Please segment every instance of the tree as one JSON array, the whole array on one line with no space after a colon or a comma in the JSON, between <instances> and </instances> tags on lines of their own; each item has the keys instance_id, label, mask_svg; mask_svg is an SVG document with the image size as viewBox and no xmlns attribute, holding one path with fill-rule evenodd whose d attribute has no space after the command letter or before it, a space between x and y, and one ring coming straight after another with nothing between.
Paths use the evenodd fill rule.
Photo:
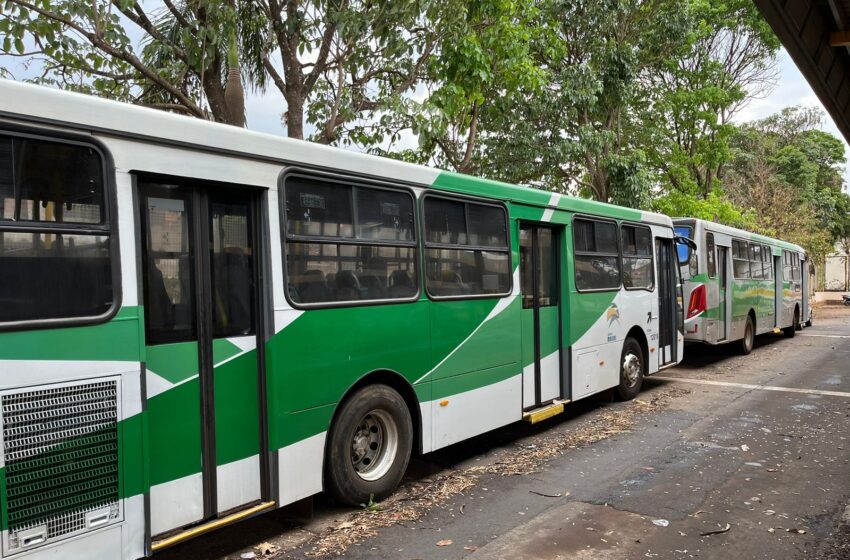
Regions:
<instances>
[{"instance_id":1,"label":"tree","mask_svg":"<svg viewBox=\"0 0 850 560\"><path fill-rule=\"evenodd\" d=\"M541 4L544 31L536 45L538 65L547 70L549 77L541 94L529 94L496 112L485 152L486 167L498 178L562 192L584 193L598 200L641 206L647 204L651 177L647 172L643 146L636 143L634 107L644 95L641 78L677 48L688 21L678 1L670 0L549 0Z\"/></svg>"},{"instance_id":2,"label":"tree","mask_svg":"<svg viewBox=\"0 0 850 560\"><path fill-rule=\"evenodd\" d=\"M532 48L542 31L539 22L539 11L534 0L478 0L455 5L464 16L447 28L419 86L422 96L407 96L377 123L364 123L360 131L359 141L367 146L371 143L373 152L423 163L428 163L466 173L482 173L482 152L503 108L515 102L521 94L537 95L546 77L545 69L537 65ZM409 130L418 137L418 148L393 154L392 143L389 148L373 147L386 137L395 142L403 130ZM366 130L375 131L371 136Z\"/></svg>"},{"instance_id":3,"label":"tree","mask_svg":"<svg viewBox=\"0 0 850 560\"><path fill-rule=\"evenodd\" d=\"M438 45L440 36L459 17L449 1L412 0L163 0L162 6L152 10L133 0L9 0L0 20L0 30L9 34L2 50L44 65L42 80L104 96L236 124L244 123L244 95L238 95L246 86L258 89L275 87L283 96L282 111L289 137L304 139L307 124L316 130L311 139L324 143L336 142L341 129L360 115L378 113L414 87ZM26 43L35 45L31 52L23 48Z\"/></svg>"},{"instance_id":4,"label":"tree","mask_svg":"<svg viewBox=\"0 0 850 560\"><path fill-rule=\"evenodd\" d=\"M751 0L690 0L689 5L693 23L689 29L687 50L666 59L658 72L647 76L649 84L646 90L650 95L647 105L648 113L642 120L648 137L645 142L652 166L659 170L666 190L672 189L707 199L713 189L720 185L725 164L730 157L729 141L736 131L731 119L750 101L771 91L776 81L776 55L780 42Z\"/></svg>"},{"instance_id":5,"label":"tree","mask_svg":"<svg viewBox=\"0 0 850 560\"><path fill-rule=\"evenodd\" d=\"M837 138L813 127L820 125L822 115L819 111L795 107L786 109L766 119L740 127L731 141L732 157L724 181L730 200L740 207L752 209L758 217L755 227L757 231L800 244L811 254L816 264L822 266L837 241L850 232L850 197L843 191L842 168L846 161L842 142Z\"/></svg>"}]
</instances>

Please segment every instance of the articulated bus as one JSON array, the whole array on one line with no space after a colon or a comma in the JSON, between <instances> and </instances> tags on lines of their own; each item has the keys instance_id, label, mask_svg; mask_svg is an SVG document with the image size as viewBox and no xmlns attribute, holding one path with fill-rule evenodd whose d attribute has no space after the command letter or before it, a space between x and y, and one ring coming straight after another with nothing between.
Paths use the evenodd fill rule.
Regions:
<instances>
[{"instance_id":1,"label":"articulated bus","mask_svg":"<svg viewBox=\"0 0 850 560\"><path fill-rule=\"evenodd\" d=\"M217 527L327 491L344 504L384 499L398 485L412 453L426 453L520 420L536 421L563 411L565 404L611 388L626 400L637 395L644 377L679 362L683 352L682 295L673 224L668 217L470 177L41 87L5 81L0 83L0 374L2 557L136 559Z\"/></svg>"},{"instance_id":2,"label":"articulated bus","mask_svg":"<svg viewBox=\"0 0 850 560\"><path fill-rule=\"evenodd\" d=\"M688 303L685 313L685 337L688 342L700 342L713 345L735 343L742 354L751 353L756 335L780 331L791 338L804 325L812 326L812 312L808 300L809 265L805 249L793 244L707 221L688 218L678 218L674 220L676 234L693 240L696 252L685 245L677 246L685 284L685 299Z\"/></svg>"}]
</instances>

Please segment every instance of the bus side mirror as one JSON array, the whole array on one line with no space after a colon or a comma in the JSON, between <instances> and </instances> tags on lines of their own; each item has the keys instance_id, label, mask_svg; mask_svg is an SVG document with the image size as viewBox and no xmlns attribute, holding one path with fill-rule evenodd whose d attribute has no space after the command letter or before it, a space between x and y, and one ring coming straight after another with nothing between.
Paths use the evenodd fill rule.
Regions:
<instances>
[{"instance_id":1,"label":"bus side mirror","mask_svg":"<svg viewBox=\"0 0 850 560\"><path fill-rule=\"evenodd\" d=\"M691 257L691 253L696 251L697 247L695 242L689 238L681 236L677 236L673 238L677 245L677 250L679 265L683 266L688 264Z\"/></svg>"}]
</instances>

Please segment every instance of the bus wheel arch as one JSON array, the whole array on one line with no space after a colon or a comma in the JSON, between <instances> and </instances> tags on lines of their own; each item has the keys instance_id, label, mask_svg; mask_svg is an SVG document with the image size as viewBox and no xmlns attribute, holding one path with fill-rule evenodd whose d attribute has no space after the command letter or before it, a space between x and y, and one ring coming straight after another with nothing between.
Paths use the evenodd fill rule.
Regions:
<instances>
[{"instance_id":1,"label":"bus wheel arch","mask_svg":"<svg viewBox=\"0 0 850 560\"><path fill-rule=\"evenodd\" d=\"M323 486L328 493L341 503L354 506L382 500L394 492L405 473L414 449L418 419L403 394L413 392L405 388L406 382L395 373L381 371L363 377L348 390L336 409L328 431L323 468Z\"/></svg>"},{"instance_id":2,"label":"bus wheel arch","mask_svg":"<svg viewBox=\"0 0 850 560\"><path fill-rule=\"evenodd\" d=\"M626 339L631 338L637 341L641 348L644 358L643 369L644 376L646 376L648 372L648 360L650 354L648 344L648 340L644 331L640 326L634 325L626 335Z\"/></svg>"}]
</instances>

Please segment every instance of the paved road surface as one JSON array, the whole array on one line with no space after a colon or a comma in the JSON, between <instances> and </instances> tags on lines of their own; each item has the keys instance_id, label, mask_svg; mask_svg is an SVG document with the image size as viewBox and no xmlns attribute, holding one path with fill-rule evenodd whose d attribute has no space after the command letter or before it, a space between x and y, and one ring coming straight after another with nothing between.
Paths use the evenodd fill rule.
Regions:
<instances>
[{"instance_id":1,"label":"paved road surface","mask_svg":"<svg viewBox=\"0 0 850 560\"><path fill-rule=\"evenodd\" d=\"M473 487L431 508L417 521L382 528L379 535L349 547L343 558L456 559L483 560L514 559L651 558L850 559L850 309L818 310L815 325L789 340L775 335L760 338L752 355L743 358L727 350L698 347L688 349L686 362L647 382L641 401L675 393L666 406L637 416L632 430L589 445L582 445L548 461L540 471L522 476L482 475ZM287 512L276 512L167 551L159 558L236 558L264 540L280 547L278 558L307 558L316 548L316 535L332 535L352 519L350 511L336 509L319 499L314 520L305 524L289 521ZM413 481L441 472L458 472L495 461L502 455L587 428L599 415L624 413L635 404L602 402L575 403L569 413L541 426L516 425L422 458L412 465Z\"/></svg>"}]
</instances>

